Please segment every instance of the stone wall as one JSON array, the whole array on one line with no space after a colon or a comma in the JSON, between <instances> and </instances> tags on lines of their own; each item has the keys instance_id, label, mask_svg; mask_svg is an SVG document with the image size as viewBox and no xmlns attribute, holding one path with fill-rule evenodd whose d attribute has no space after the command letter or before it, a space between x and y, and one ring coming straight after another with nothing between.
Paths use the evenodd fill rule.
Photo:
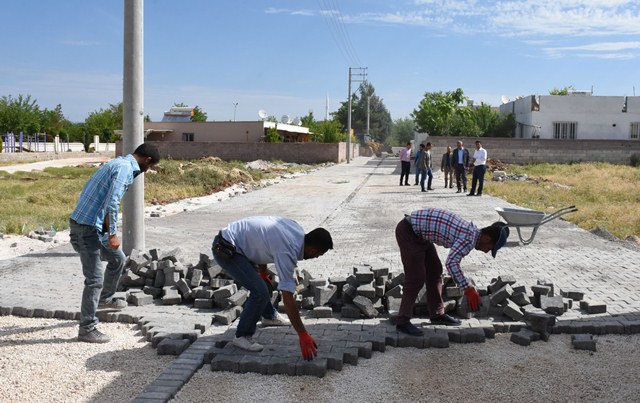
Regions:
<instances>
[{"instance_id":1,"label":"stone wall","mask_svg":"<svg viewBox=\"0 0 640 403\"><path fill-rule=\"evenodd\" d=\"M592 162L598 161L619 164L629 164L631 156L635 154L640 155L640 141L622 140L567 140L533 139L493 138L481 138L482 145L487 151L489 158L499 160L503 162L520 164L545 162L552 163ZM440 165L440 157L446 150L447 145L456 148L456 141L461 140L464 146L469 149L472 157L477 138L473 137L464 138L454 137L432 137L426 139L433 144L432 153L434 160L434 167Z\"/></svg>"},{"instance_id":2,"label":"stone wall","mask_svg":"<svg viewBox=\"0 0 640 403\"><path fill-rule=\"evenodd\" d=\"M148 143L155 145L158 149L162 158L183 159L196 159L208 156L215 156L227 161L232 160L249 161L260 160L278 160L295 163L305 163L342 162L346 160L346 143L225 143L219 142L213 143L189 142L148 141ZM359 157L359 145L352 145L352 157ZM116 142L116 155L121 155L122 142Z\"/></svg>"}]
</instances>

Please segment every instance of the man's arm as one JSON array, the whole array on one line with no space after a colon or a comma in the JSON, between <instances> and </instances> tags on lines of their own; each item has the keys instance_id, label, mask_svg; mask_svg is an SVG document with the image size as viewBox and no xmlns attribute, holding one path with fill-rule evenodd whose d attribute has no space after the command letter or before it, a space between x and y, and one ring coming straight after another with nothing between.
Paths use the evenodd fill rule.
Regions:
<instances>
[{"instance_id":1,"label":"man's arm","mask_svg":"<svg viewBox=\"0 0 640 403\"><path fill-rule=\"evenodd\" d=\"M112 180L109 191L106 196L106 202L105 221L108 220L109 224L108 229L109 235L113 235L117 234L117 215L121 200L126 190L129 181L129 177L131 175L131 169L128 169L122 166L118 166L116 172L111 175Z\"/></svg>"},{"instance_id":2,"label":"man's arm","mask_svg":"<svg viewBox=\"0 0 640 403\"><path fill-rule=\"evenodd\" d=\"M114 234L109 234L108 237L109 248L113 250L115 250L119 248L121 243L117 234L118 233ZM105 217L103 228L109 228L109 214L106 214Z\"/></svg>"},{"instance_id":3,"label":"man's arm","mask_svg":"<svg viewBox=\"0 0 640 403\"><path fill-rule=\"evenodd\" d=\"M290 320L292 325L297 332L298 333L300 346L303 358L309 361L313 359L317 354L317 345L315 341L306 330L300 316L294 300L293 293L284 290L281 291L286 313Z\"/></svg>"}]
</instances>

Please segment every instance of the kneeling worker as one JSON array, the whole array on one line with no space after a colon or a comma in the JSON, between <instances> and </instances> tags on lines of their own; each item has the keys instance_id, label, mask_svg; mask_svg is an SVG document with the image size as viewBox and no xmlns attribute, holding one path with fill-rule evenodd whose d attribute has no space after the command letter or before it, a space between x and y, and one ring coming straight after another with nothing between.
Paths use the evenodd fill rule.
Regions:
<instances>
[{"instance_id":1,"label":"kneeling worker","mask_svg":"<svg viewBox=\"0 0 640 403\"><path fill-rule=\"evenodd\" d=\"M305 329L294 300L296 284L294 273L298 260L317 258L333 248L333 241L328 231L322 228L317 228L306 234L298 223L288 218L271 216L256 216L244 218L229 224L214 238L212 249L214 259L228 275L234 279L238 285L247 288L250 294L241 314L233 344L242 349L250 351L261 351L264 347L251 339L256 330L256 325L261 316L263 325L272 326L292 325L298 334L303 357L311 361L316 354L317 344ZM274 262L279 280L278 288L281 292L285 310L290 321L280 315L272 305L268 286L263 279L267 279L267 265Z\"/></svg>"},{"instance_id":2,"label":"kneeling worker","mask_svg":"<svg viewBox=\"0 0 640 403\"><path fill-rule=\"evenodd\" d=\"M480 229L470 222L449 211L435 208L413 211L402 219L396 228L396 237L399 247L405 275L402 300L396 324L397 330L413 335L421 335L422 331L410 322L416 298L423 285L426 285L426 294L431 324L460 325L461 321L444 313L444 306L442 296L442 265L434 245L439 245L450 249L446 262L446 267L458 288L463 289L471 311L477 311L481 303L481 299L478 293L465 277L460 267L461 259L475 249L486 253L491 251L494 259L498 250L505 245L510 231L504 222L496 222L490 226Z\"/></svg>"}]
</instances>

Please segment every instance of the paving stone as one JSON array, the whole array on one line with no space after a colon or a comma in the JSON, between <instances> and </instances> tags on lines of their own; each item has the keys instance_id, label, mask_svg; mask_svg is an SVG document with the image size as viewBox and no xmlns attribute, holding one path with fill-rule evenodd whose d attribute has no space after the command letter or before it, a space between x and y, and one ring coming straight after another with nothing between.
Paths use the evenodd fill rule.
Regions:
<instances>
[{"instance_id":1,"label":"paving stone","mask_svg":"<svg viewBox=\"0 0 640 403\"><path fill-rule=\"evenodd\" d=\"M514 302L510 300L506 300L506 304L503 309L503 314L508 317L514 320L518 321L523 319L524 315L521 311L519 306Z\"/></svg>"},{"instance_id":2,"label":"paving stone","mask_svg":"<svg viewBox=\"0 0 640 403\"><path fill-rule=\"evenodd\" d=\"M163 339L157 346L157 355L173 355L177 356L181 354L191 344L190 340L184 339Z\"/></svg>"},{"instance_id":3,"label":"paving stone","mask_svg":"<svg viewBox=\"0 0 640 403\"><path fill-rule=\"evenodd\" d=\"M253 355L247 354L240 359L238 363L238 373L245 373L249 372L263 374L268 374L268 364L270 357L262 357L258 355Z\"/></svg>"},{"instance_id":4,"label":"paving stone","mask_svg":"<svg viewBox=\"0 0 640 403\"><path fill-rule=\"evenodd\" d=\"M225 310L218 312L214 312L214 320L222 324L227 325L231 324L232 322L236 320L242 311L242 307L232 307Z\"/></svg>"},{"instance_id":5,"label":"paving stone","mask_svg":"<svg viewBox=\"0 0 640 403\"><path fill-rule=\"evenodd\" d=\"M238 285L234 284L223 286L213 291L213 297L215 302L217 306L226 307L229 297L238 292L237 286Z\"/></svg>"},{"instance_id":6,"label":"paving stone","mask_svg":"<svg viewBox=\"0 0 640 403\"><path fill-rule=\"evenodd\" d=\"M236 307L241 307L246 301L248 297L248 292L245 288L238 290L235 294L231 295L228 299L229 304Z\"/></svg>"},{"instance_id":7,"label":"paving stone","mask_svg":"<svg viewBox=\"0 0 640 403\"><path fill-rule=\"evenodd\" d=\"M535 332L551 332L552 327L556 324L556 319L554 315L543 313L527 313L525 316L525 320L529 329Z\"/></svg>"},{"instance_id":8,"label":"paving stone","mask_svg":"<svg viewBox=\"0 0 640 403\"><path fill-rule=\"evenodd\" d=\"M551 296L540 295L540 308L544 310L547 313L557 315L561 315L565 312L564 308L564 304L562 296Z\"/></svg>"},{"instance_id":9,"label":"paving stone","mask_svg":"<svg viewBox=\"0 0 640 403\"><path fill-rule=\"evenodd\" d=\"M355 366L358 364L359 356L358 347L341 347L331 346L331 353L339 353L343 355L343 362L347 364Z\"/></svg>"},{"instance_id":10,"label":"paving stone","mask_svg":"<svg viewBox=\"0 0 640 403\"><path fill-rule=\"evenodd\" d=\"M192 289L192 293L195 299L212 299L213 297L214 290L212 289L208 286L204 287L199 287Z\"/></svg>"},{"instance_id":11,"label":"paving stone","mask_svg":"<svg viewBox=\"0 0 640 403\"><path fill-rule=\"evenodd\" d=\"M32 308L28 308L20 306L15 306L17 307L13 307L12 314L13 316L24 317L33 317L34 309Z\"/></svg>"},{"instance_id":12,"label":"paving stone","mask_svg":"<svg viewBox=\"0 0 640 403\"><path fill-rule=\"evenodd\" d=\"M153 286L146 286L142 289L144 293L150 295L153 299L162 297L162 288L160 288Z\"/></svg>"},{"instance_id":13,"label":"paving stone","mask_svg":"<svg viewBox=\"0 0 640 403\"><path fill-rule=\"evenodd\" d=\"M561 293L562 296L568 298L572 299L574 301L579 301L583 300L584 296L584 292L576 290L562 290Z\"/></svg>"},{"instance_id":14,"label":"paving stone","mask_svg":"<svg viewBox=\"0 0 640 403\"><path fill-rule=\"evenodd\" d=\"M230 279L216 278L211 278L210 281L209 286L214 289L220 288L228 285L235 284L234 280Z\"/></svg>"},{"instance_id":15,"label":"paving stone","mask_svg":"<svg viewBox=\"0 0 640 403\"><path fill-rule=\"evenodd\" d=\"M362 296L372 300L376 299L376 291L374 286L370 284L363 284L357 288L356 292L356 296L354 296L354 301L357 296Z\"/></svg>"},{"instance_id":16,"label":"paving stone","mask_svg":"<svg viewBox=\"0 0 640 403\"><path fill-rule=\"evenodd\" d=\"M331 318L332 316L332 311L331 307L318 306L313 308L312 314L314 318Z\"/></svg>"},{"instance_id":17,"label":"paving stone","mask_svg":"<svg viewBox=\"0 0 640 403\"><path fill-rule=\"evenodd\" d=\"M530 300L528 296L527 296L525 292L519 292L517 293L513 292L515 293L511 295L510 300L517 304L519 306L523 306L528 305L530 304Z\"/></svg>"},{"instance_id":18,"label":"paving stone","mask_svg":"<svg viewBox=\"0 0 640 403\"><path fill-rule=\"evenodd\" d=\"M625 333L628 334L633 334L640 333L640 320L625 320L620 322L624 325Z\"/></svg>"},{"instance_id":19,"label":"paving stone","mask_svg":"<svg viewBox=\"0 0 640 403\"><path fill-rule=\"evenodd\" d=\"M533 293L538 295L538 296L542 295L547 296L553 296L551 287L550 287L546 285L534 285L530 287Z\"/></svg>"},{"instance_id":20,"label":"paving stone","mask_svg":"<svg viewBox=\"0 0 640 403\"><path fill-rule=\"evenodd\" d=\"M601 301L587 300L581 300L580 303L580 308L585 311L589 314L593 314L606 313L607 307L605 303Z\"/></svg>"},{"instance_id":21,"label":"paving stone","mask_svg":"<svg viewBox=\"0 0 640 403\"><path fill-rule=\"evenodd\" d=\"M344 354L336 351L331 351L325 352L319 350L317 358L322 359L327 359L327 369L341 371L343 367L344 361Z\"/></svg>"},{"instance_id":22,"label":"paving stone","mask_svg":"<svg viewBox=\"0 0 640 403\"><path fill-rule=\"evenodd\" d=\"M191 288L198 287L200 284L203 278L203 273L201 269L193 269L192 275L191 277L190 284L189 284Z\"/></svg>"},{"instance_id":23,"label":"paving stone","mask_svg":"<svg viewBox=\"0 0 640 403\"><path fill-rule=\"evenodd\" d=\"M399 285L404 285L405 275L403 272L399 272L401 273L398 273L392 277L387 285L387 288L390 289L395 287Z\"/></svg>"},{"instance_id":24,"label":"paving stone","mask_svg":"<svg viewBox=\"0 0 640 403\"><path fill-rule=\"evenodd\" d=\"M513 294L513 291L510 285L506 284L501 288L497 291L495 292L490 295L490 302L491 306L496 306L504 301L508 298Z\"/></svg>"},{"instance_id":25,"label":"paving stone","mask_svg":"<svg viewBox=\"0 0 640 403\"><path fill-rule=\"evenodd\" d=\"M448 348L450 343L449 337L447 333L436 332L432 333L425 333L424 343L425 347L440 348Z\"/></svg>"},{"instance_id":26,"label":"paving stone","mask_svg":"<svg viewBox=\"0 0 640 403\"><path fill-rule=\"evenodd\" d=\"M591 334L572 334L571 337L571 342L574 349L579 350L583 350L596 351L596 341Z\"/></svg>"},{"instance_id":27,"label":"paving stone","mask_svg":"<svg viewBox=\"0 0 640 403\"><path fill-rule=\"evenodd\" d=\"M374 308L372 303L370 299L360 295L355 297L353 301L354 305L358 307L361 312L367 317L372 318L378 316L378 311ZM344 306L342 311L344 312Z\"/></svg>"},{"instance_id":28,"label":"paving stone","mask_svg":"<svg viewBox=\"0 0 640 403\"><path fill-rule=\"evenodd\" d=\"M314 306L319 307L329 303L336 293L337 289L337 285L330 284L325 287L314 287L314 295L313 300Z\"/></svg>"},{"instance_id":29,"label":"paving stone","mask_svg":"<svg viewBox=\"0 0 640 403\"><path fill-rule=\"evenodd\" d=\"M425 345L425 337L422 335L418 336L414 336L410 335L400 332L398 332L397 339L397 347L413 347L421 349L429 347Z\"/></svg>"},{"instance_id":30,"label":"paving stone","mask_svg":"<svg viewBox=\"0 0 640 403\"><path fill-rule=\"evenodd\" d=\"M297 359L274 356L270 356L267 361L267 375L283 375L296 376L296 367Z\"/></svg>"},{"instance_id":31,"label":"paving stone","mask_svg":"<svg viewBox=\"0 0 640 403\"><path fill-rule=\"evenodd\" d=\"M33 317L36 318L53 318L54 316L54 311L45 309L43 308L35 308L33 312Z\"/></svg>"},{"instance_id":32,"label":"paving stone","mask_svg":"<svg viewBox=\"0 0 640 403\"><path fill-rule=\"evenodd\" d=\"M458 298L463 296L464 295L462 291L462 290L457 287L453 286L454 287L446 287L444 291L444 296L448 298Z\"/></svg>"},{"instance_id":33,"label":"paving stone","mask_svg":"<svg viewBox=\"0 0 640 403\"><path fill-rule=\"evenodd\" d=\"M142 293L138 293L131 295L131 296L128 302L134 306L140 306L153 304L153 296L151 295L146 294Z\"/></svg>"},{"instance_id":34,"label":"paving stone","mask_svg":"<svg viewBox=\"0 0 640 403\"><path fill-rule=\"evenodd\" d=\"M549 292L546 294L540 294L542 295L546 295L550 297L556 296L557 295L555 292L555 287L552 281L548 279L538 279L537 281L537 285L549 287Z\"/></svg>"},{"instance_id":35,"label":"paving stone","mask_svg":"<svg viewBox=\"0 0 640 403\"><path fill-rule=\"evenodd\" d=\"M212 371L222 371L235 372L235 373L239 372L239 364L238 357L229 355L225 355L219 354L214 357L211 361L211 367Z\"/></svg>"},{"instance_id":36,"label":"paving stone","mask_svg":"<svg viewBox=\"0 0 640 403\"><path fill-rule=\"evenodd\" d=\"M322 378L326 375L327 371L327 359L317 357L311 361L307 361L300 359L296 364L296 375L301 376L313 376L317 377Z\"/></svg>"},{"instance_id":37,"label":"paving stone","mask_svg":"<svg viewBox=\"0 0 640 403\"><path fill-rule=\"evenodd\" d=\"M524 346L529 346L531 342L539 339L539 334L528 329L520 329L519 331L511 334L510 340L515 343Z\"/></svg>"},{"instance_id":38,"label":"paving stone","mask_svg":"<svg viewBox=\"0 0 640 403\"><path fill-rule=\"evenodd\" d=\"M390 268L386 267L379 268L374 267L370 269L374 274L375 278L377 278L385 276L389 276L389 269Z\"/></svg>"},{"instance_id":39,"label":"paving stone","mask_svg":"<svg viewBox=\"0 0 640 403\"><path fill-rule=\"evenodd\" d=\"M199 309L212 309L214 304L212 303L215 302L211 299L197 298L194 301L193 307Z\"/></svg>"}]
</instances>

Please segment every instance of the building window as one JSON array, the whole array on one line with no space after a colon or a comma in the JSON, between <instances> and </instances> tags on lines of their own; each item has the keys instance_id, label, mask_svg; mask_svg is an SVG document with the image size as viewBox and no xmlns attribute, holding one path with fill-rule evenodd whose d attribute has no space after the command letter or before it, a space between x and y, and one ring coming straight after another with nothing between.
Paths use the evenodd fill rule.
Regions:
<instances>
[{"instance_id":1,"label":"building window","mask_svg":"<svg viewBox=\"0 0 640 403\"><path fill-rule=\"evenodd\" d=\"M635 140L636 140L640 139L640 122L632 122L630 126L630 139Z\"/></svg>"},{"instance_id":2,"label":"building window","mask_svg":"<svg viewBox=\"0 0 640 403\"><path fill-rule=\"evenodd\" d=\"M194 140L194 133L182 133L182 140L184 141L188 141L193 142Z\"/></svg>"},{"instance_id":3,"label":"building window","mask_svg":"<svg viewBox=\"0 0 640 403\"><path fill-rule=\"evenodd\" d=\"M577 138L577 122L554 122L554 139L570 139L572 140Z\"/></svg>"}]
</instances>

